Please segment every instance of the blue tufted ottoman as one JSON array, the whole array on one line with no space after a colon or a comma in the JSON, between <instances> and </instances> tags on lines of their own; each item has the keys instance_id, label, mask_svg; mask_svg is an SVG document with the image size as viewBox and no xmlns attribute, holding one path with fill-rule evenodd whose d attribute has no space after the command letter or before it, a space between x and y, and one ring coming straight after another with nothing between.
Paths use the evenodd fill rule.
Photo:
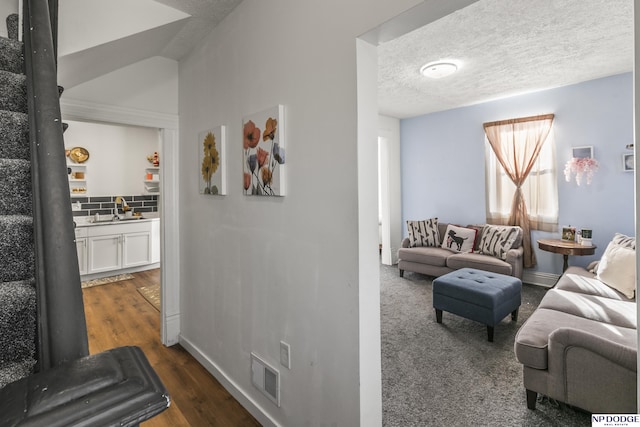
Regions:
<instances>
[{"instance_id":1,"label":"blue tufted ottoman","mask_svg":"<svg viewBox=\"0 0 640 427\"><path fill-rule=\"evenodd\" d=\"M488 341L493 343L494 327L511 312L512 321L517 321L518 309L521 304L521 294L522 284L521 280L515 277L469 268L464 268L446 274L435 279L432 284L433 296L433 306L436 312L436 319L438 323L442 323L442 311L446 311L487 325Z\"/></svg>"}]
</instances>

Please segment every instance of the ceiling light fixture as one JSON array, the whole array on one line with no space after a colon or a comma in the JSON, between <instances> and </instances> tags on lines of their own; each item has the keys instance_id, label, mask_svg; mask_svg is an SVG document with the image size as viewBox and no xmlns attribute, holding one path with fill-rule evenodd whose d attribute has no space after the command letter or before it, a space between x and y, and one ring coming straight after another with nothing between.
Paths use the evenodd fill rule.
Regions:
<instances>
[{"instance_id":1,"label":"ceiling light fixture","mask_svg":"<svg viewBox=\"0 0 640 427\"><path fill-rule=\"evenodd\" d=\"M458 70L458 66L456 63L449 61L439 61L435 62L432 62L425 65L420 69L421 74L427 77L437 79L445 77L450 75L454 73Z\"/></svg>"}]
</instances>

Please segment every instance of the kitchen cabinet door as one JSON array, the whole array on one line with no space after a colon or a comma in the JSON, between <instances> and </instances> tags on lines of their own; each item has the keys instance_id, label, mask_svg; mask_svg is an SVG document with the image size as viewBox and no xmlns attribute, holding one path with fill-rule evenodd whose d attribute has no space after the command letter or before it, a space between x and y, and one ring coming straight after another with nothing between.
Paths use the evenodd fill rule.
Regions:
<instances>
[{"instance_id":1,"label":"kitchen cabinet door","mask_svg":"<svg viewBox=\"0 0 640 427\"><path fill-rule=\"evenodd\" d=\"M87 274L87 238L76 238L76 245L77 253L79 268L79 274L82 275Z\"/></svg>"},{"instance_id":2,"label":"kitchen cabinet door","mask_svg":"<svg viewBox=\"0 0 640 427\"><path fill-rule=\"evenodd\" d=\"M108 235L104 236L88 237L88 274L118 269L122 267L121 243L122 235Z\"/></svg>"},{"instance_id":3,"label":"kitchen cabinet door","mask_svg":"<svg viewBox=\"0 0 640 427\"><path fill-rule=\"evenodd\" d=\"M152 251L152 255L151 262L156 263L160 262L160 220L151 221L151 233Z\"/></svg>"},{"instance_id":4,"label":"kitchen cabinet door","mask_svg":"<svg viewBox=\"0 0 640 427\"><path fill-rule=\"evenodd\" d=\"M130 233L123 235L123 263L122 267L124 268L148 264L151 263L152 250L151 245L151 232L140 232L138 233Z\"/></svg>"}]
</instances>

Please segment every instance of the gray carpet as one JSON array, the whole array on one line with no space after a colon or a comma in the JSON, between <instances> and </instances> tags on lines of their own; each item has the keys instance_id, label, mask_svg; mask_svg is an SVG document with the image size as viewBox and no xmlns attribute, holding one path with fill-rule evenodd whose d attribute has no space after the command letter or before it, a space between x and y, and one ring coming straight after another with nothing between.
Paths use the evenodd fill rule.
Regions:
<instances>
[{"instance_id":1,"label":"gray carpet","mask_svg":"<svg viewBox=\"0 0 640 427\"><path fill-rule=\"evenodd\" d=\"M522 380L522 366L517 362L513 350L514 337L518 329L531 314L545 293L545 288L523 285L523 300L517 323L511 322L510 316L496 326L493 344L487 341L486 326L445 312L442 324L437 324L432 304L431 281L427 276L406 272L404 278L399 278L397 267L381 267L381 326L382 348L383 427L433 426L591 426L590 414L540 398L535 411L528 410Z\"/></svg>"}]
</instances>

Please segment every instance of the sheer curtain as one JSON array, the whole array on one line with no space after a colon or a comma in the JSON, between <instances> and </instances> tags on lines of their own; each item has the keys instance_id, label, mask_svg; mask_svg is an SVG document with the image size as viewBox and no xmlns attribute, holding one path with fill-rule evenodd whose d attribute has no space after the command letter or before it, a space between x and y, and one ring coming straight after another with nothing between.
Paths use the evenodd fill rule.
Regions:
<instances>
[{"instance_id":1,"label":"sheer curtain","mask_svg":"<svg viewBox=\"0 0 640 427\"><path fill-rule=\"evenodd\" d=\"M495 122L485 123L484 127L489 147L487 155L487 222L495 224L518 225L523 229L524 265L527 269L536 265L536 261L531 242L531 229L551 231L556 230L558 211L556 170L555 161L555 152L551 130L554 114L543 115Z\"/></svg>"}]
</instances>

